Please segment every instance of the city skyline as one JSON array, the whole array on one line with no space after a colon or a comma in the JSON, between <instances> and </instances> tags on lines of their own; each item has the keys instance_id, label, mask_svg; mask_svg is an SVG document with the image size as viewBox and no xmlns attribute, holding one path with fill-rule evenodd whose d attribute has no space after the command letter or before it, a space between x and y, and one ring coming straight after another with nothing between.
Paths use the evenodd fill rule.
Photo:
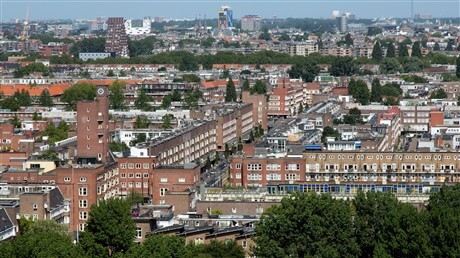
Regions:
<instances>
[{"instance_id":1,"label":"city skyline","mask_svg":"<svg viewBox=\"0 0 460 258\"><path fill-rule=\"evenodd\" d=\"M36 0L27 2L3 1L1 7L1 20L20 19L25 18L25 11L28 6L30 10L29 20L56 19L93 19L97 17L111 17L118 16L128 18L136 18L162 16L175 19L192 19L199 16L211 19L217 18L217 12L222 5L229 5L233 10L235 19L240 19L243 15L256 14L268 19L274 16L281 18L331 18L333 10L338 10L342 13L351 12L359 18L373 18L388 17L409 18L411 14L411 0L389 0L385 1L377 0L360 1L362 0L348 1L334 0L318 2L317 0L294 0L265 2L259 1L229 1L223 2L178 0L168 1L147 0L130 2L120 1L111 2L111 6L107 7L108 1L103 0L97 1L88 1L84 0L76 1L71 0L55 1ZM451 0L431 1L421 1L414 0L414 8L413 13L429 14L436 18L443 17L456 18L460 17L460 2ZM393 8L396 3L401 8ZM182 8L176 8L179 3Z\"/></svg>"}]
</instances>

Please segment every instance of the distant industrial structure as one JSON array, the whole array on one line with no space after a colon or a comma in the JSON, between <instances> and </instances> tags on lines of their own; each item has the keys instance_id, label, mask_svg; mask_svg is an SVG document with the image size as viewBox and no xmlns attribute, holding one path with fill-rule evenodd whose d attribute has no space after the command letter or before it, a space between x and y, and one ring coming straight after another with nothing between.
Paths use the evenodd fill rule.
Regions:
<instances>
[{"instance_id":1,"label":"distant industrial structure","mask_svg":"<svg viewBox=\"0 0 460 258\"><path fill-rule=\"evenodd\" d=\"M220 10L218 12L218 29L222 29L221 30L230 28L234 27L233 24L233 13L232 9L228 6L222 6Z\"/></svg>"}]
</instances>

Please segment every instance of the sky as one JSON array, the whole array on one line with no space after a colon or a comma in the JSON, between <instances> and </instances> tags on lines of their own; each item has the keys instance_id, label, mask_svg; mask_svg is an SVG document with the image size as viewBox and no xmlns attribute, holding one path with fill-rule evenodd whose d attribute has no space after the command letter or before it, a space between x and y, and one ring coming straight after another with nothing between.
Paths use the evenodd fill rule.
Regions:
<instances>
[{"instance_id":1,"label":"sky","mask_svg":"<svg viewBox=\"0 0 460 258\"><path fill-rule=\"evenodd\" d=\"M270 18L274 16L281 18L291 17L296 18L312 17L317 18L329 18L335 9L342 13L350 12L361 18L399 17L403 18L411 16L411 0L229 0L225 1L205 0L194 1L190 0L80 0L0 0L0 19L5 21L15 18L23 19L28 5L30 9L29 19L56 19L61 18L80 19L93 19L97 17L107 17L116 16L128 18L137 18L161 16L168 18L193 18L205 15L209 18L216 18L218 9L225 4L233 8L234 18L238 19L242 16L248 14L255 14L260 15L264 18ZM430 14L434 17L460 17L460 0L414 0L414 13Z\"/></svg>"}]
</instances>

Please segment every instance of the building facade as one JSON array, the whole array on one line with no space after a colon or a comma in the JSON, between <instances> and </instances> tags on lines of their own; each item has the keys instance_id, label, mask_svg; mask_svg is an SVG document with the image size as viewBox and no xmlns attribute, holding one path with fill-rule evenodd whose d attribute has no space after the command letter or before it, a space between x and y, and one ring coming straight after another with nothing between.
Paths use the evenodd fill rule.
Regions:
<instances>
[{"instance_id":1,"label":"building facade","mask_svg":"<svg viewBox=\"0 0 460 258\"><path fill-rule=\"evenodd\" d=\"M106 42L105 47L105 52L111 53L115 53L115 57L129 58L128 40L125 27L124 18L120 17L112 17L108 18L107 25Z\"/></svg>"}]
</instances>

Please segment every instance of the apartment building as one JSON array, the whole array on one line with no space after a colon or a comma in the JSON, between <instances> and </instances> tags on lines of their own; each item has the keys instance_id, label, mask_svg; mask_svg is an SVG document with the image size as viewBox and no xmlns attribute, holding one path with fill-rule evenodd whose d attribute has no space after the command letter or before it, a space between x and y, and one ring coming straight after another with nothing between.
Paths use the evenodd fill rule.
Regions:
<instances>
[{"instance_id":1,"label":"apartment building","mask_svg":"<svg viewBox=\"0 0 460 258\"><path fill-rule=\"evenodd\" d=\"M293 43L288 46L288 51L291 56L308 56L309 54L318 52L318 45L316 41L311 40L307 40L307 41L297 43Z\"/></svg>"},{"instance_id":2,"label":"apartment building","mask_svg":"<svg viewBox=\"0 0 460 258\"><path fill-rule=\"evenodd\" d=\"M135 147L145 151L146 156L157 158L159 165L182 164L199 160L204 161L209 154L211 157L217 148L217 122L213 120L211 121L204 121L198 122L185 128L176 130L166 136L157 138L152 141L138 144Z\"/></svg>"},{"instance_id":3,"label":"apartment building","mask_svg":"<svg viewBox=\"0 0 460 258\"><path fill-rule=\"evenodd\" d=\"M46 45L43 45L39 47L40 54L45 57L57 56L60 57L64 55L68 55L69 53L69 45L64 43L50 42Z\"/></svg>"},{"instance_id":4,"label":"apartment building","mask_svg":"<svg viewBox=\"0 0 460 258\"><path fill-rule=\"evenodd\" d=\"M175 165L159 166L154 169L152 176L152 204L158 204L163 205L165 204L174 205L174 203L166 203L167 199L168 192L187 192L185 191L193 192L195 191L196 185L200 180L200 166L194 163L188 163L181 165ZM190 203L187 205L191 205Z\"/></svg>"},{"instance_id":5,"label":"apartment building","mask_svg":"<svg viewBox=\"0 0 460 258\"><path fill-rule=\"evenodd\" d=\"M23 217L27 219L38 220L52 220L60 224L69 224L70 220L70 209L69 204L70 200L65 200L63 195L59 188L52 188L54 189L43 191L35 192L25 192L19 195L19 213L17 213L17 217Z\"/></svg>"},{"instance_id":6,"label":"apartment building","mask_svg":"<svg viewBox=\"0 0 460 258\"><path fill-rule=\"evenodd\" d=\"M247 91L243 91L242 94L242 99L243 103L252 103L252 108L253 106L252 112L253 118L252 118L254 125L261 125L264 130L267 130L268 117L267 116L267 99L265 95L261 94L252 94L252 95Z\"/></svg>"},{"instance_id":7,"label":"apartment building","mask_svg":"<svg viewBox=\"0 0 460 258\"><path fill-rule=\"evenodd\" d=\"M248 136L254 125L253 120L253 103L248 103L246 104L240 104L229 106L226 105L221 111L217 111L217 125L216 129L217 135L217 151L221 151L225 150L225 145L226 143L230 144L237 141L240 138L244 138L244 136Z\"/></svg>"},{"instance_id":8,"label":"apartment building","mask_svg":"<svg viewBox=\"0 0 460 258\"><path fill-rule=\"evenodd\" d=\"M268 193L277 193L285 191L304 191L327 192L335 194L353 194L360 190L391 192L399 194L423 194L447 184L452 185L460 182L460 177L458 176L460 155L454 152L362 152L358 151L354 152L345 151L339 152L314 152L305 152L302 159L288 157L275 159L264 157L235 157L231 160L229 181L232 185L245 187L258 186L267 186ZM301 167L296 171L282 171L283 165L287 168L294 168L294 164L305 165L305 168ZM290 180L296 177L298 175L299 180ZM278 180L267 180L274 178Z\"/></svg>"},{"instance_id":9,"label":"apartment building","mask_svg":"<svg viewBox=\"0 0 460 258\"><path fill-rule=\"evenodd\" d=\"M121 196L127 196L133 191L140 193L144 197L150 197L152 193L153 187L153 183L152 179L154 166L157 166L157 162L156 158L146 157L137 157L119 157L118 162L120 192L119 192Z\"/></svg>"},{"instance_id":10,"label":"apartment building","mask_svg":"<svg viewBox=\"0 0 460 258\"><path fill-rule=\"evenodd\" d=\"M274 87L269 94L268 106L268 110L267 112L268 116L282 116L286 117L294 114L298 111L300 104L305 102L303 97L304 95L303 88L299 87L295 87L291 86L289 78L279 78L278 81L277 87Z\"/></svg>"},{"instance_id":11,"label":"apartment building","mask_svg":"<svg viewBox=\"0 0 460 258\"><path fill-rule=\"evenodd\" d=\"M430 118L430 111L438 111L442 110L438 107L430 106L399 106L400 112L402 130L407 131L428 132L429 128Z\"/></svg>"},{"instance_id":12,"label":"apartment building","mask_svg":"<svg viewBox=\"0 0 460 258\"><path fill-rule=\"evenodd\" d=\"M129 58L128 39L125 29L124 18L120 17L112 17L108 18L107 25L106 41L105 48L105 52L111 53L114 52L116 57Z\"/></svg>"}]
</instances>

